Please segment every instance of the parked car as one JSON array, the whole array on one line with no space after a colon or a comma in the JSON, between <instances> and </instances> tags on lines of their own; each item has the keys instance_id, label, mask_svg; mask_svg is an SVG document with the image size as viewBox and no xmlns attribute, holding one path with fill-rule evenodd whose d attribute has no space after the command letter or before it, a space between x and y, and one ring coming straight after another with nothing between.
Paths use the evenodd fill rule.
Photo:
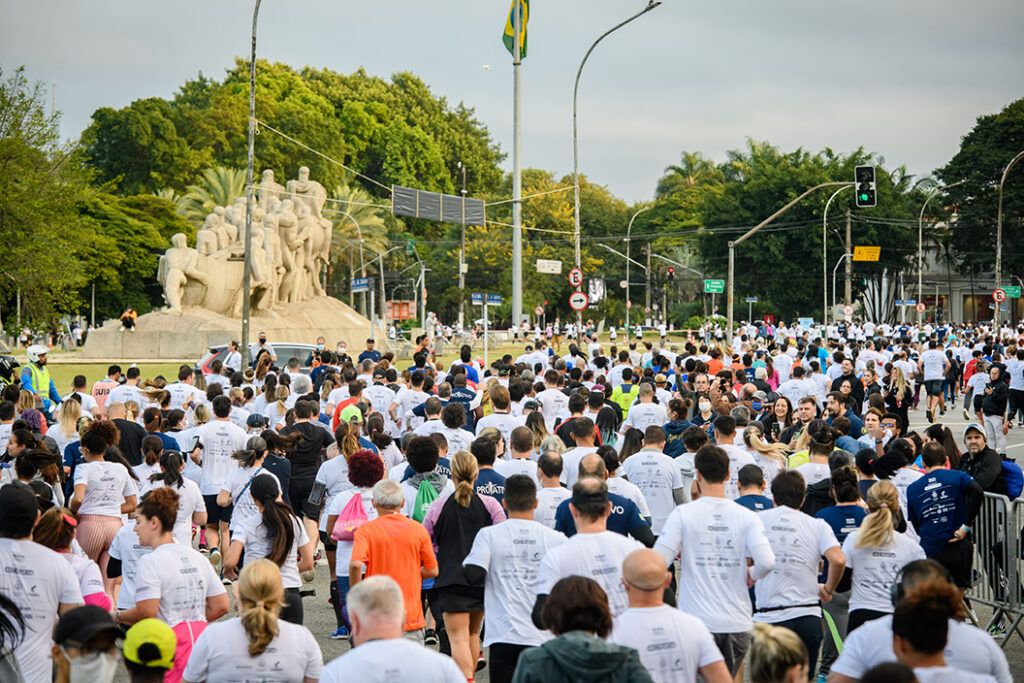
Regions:
<instances>
[{"instance_id":1,"label":"parked car","mask_svg":"<svg viewBox=\"0 0 1024 683\"><path fill-rule=\"evenodd\" d=\"M302 372L308 374L310 370L306 365L306 361L317 348L312 344L285 342L269 342L277 358L276 366L283 368L292 357L299 360ZM210 367L213 361L218 359L223 362L227 354L227 345L219 345L210 348L207 354L202 357L195 365L195 370L205 375L212 373ZM258 344L250 344L250 358L254 358L258 349Z\"/></svg>"}]
</instances>

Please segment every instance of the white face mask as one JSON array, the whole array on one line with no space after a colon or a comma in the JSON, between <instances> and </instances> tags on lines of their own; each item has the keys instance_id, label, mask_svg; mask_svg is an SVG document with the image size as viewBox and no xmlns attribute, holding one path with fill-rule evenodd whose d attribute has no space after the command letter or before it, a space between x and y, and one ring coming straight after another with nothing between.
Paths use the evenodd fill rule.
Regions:
<instances>
[{"instance_id":1,"label":"white face mask","mask_svg":"<svg viewBox=\"0 0 1024 683\"><path fill-rule=\"evenodd\" d=\"M699 407L702 412L708 412L711 408L711 403L708 401L699 401Z\"/></svg>"},{"instance_id":2,"label":"white face mask","mask_svg":"<svg viewBox=\"0 0 1024 683\"><path fill-rule=\"evenodd\" d=\"M71 659L64 650L65 658L69 660L70 670L70 683L112 683L117 672L119 659L117 653L92 653Z\"/></svg>"}]
</instances>

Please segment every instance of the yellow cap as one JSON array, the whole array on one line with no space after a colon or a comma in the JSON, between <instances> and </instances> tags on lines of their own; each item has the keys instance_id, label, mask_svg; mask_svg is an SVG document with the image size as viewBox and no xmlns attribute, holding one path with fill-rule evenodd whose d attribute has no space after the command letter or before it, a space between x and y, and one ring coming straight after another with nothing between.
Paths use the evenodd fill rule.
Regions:
<instances>
[{"instance_id":1,"label":"yellow cap","mask_svg":"<svg viewBox=\"0 0 1024 683\"><path fill-rule=\"evenodd\" d=\"M126 660L150 668L160 668L169 669L173 668L177 639L171 627L161 620L153 618L148 618L140 621L127 630L123 646L123 655Z\"/></svg>"}]
</instances>

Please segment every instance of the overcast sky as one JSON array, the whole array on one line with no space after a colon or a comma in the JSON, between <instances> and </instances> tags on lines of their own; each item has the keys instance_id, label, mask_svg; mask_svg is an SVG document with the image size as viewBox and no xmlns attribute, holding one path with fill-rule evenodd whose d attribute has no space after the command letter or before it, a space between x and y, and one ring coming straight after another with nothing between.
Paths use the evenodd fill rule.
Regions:
<instances>
[{"instance_id":1,"label":"overcast sky","mask_svg":"<svg viewBox=\"0 0 1024 683\"><path fill-rule=\"evenodd\" d=\"M1024 93L1024 3L1020 0L882 0L835 2L804 0L720 0L713 2L666 0L662 6L606 39L589 60L580 88L580 170L628 200L650 199L661 172L687 148L720 160L726 150L743 146L747 137L766 140L783 148L852 150L860 145L920 175L946 163L979 114L994 113ZM49 1L0 0L0 64L5 72L24 64L30 79L56 83L56 105L64 113L62 133L75 138L98 106L120 107L145 96L167 97L199 71L219 79L235 57L248 52L252 2L221 0L157 2L139 0ZM380 77L408 69L422 77L436 94L470 105L509 155L512 141L512 65L500 39L510 0L264 0L260 20L258 56L299 67L306 64L348 72L360 67ZM532 0L528 55L523 68L523 164L565 173L572 170L571 99L574 74L588 45L602 32L643 6L643 0Z\"/></svg>"}]
</instances>

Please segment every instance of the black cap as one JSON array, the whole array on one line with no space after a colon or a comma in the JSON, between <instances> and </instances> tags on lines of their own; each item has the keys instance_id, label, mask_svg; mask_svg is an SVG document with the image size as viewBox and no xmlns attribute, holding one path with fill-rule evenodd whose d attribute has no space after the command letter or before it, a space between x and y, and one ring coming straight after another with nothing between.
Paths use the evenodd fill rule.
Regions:
<instances>
[{"instance_id":1,"label":"black cap","mask_svg":"<svg viewBox=\"0 0 1024 683\"><path fill-rule=\"evenodd\" d=\"M61 616L54 631L53 639L59 645L69 641L80 644L88 643L96 635L106 632L114 633L117 637L122 637L121 631L107 611L95 605L87 605L73 609Z\"/></svg>"},{"instance_id":2,"label":"black cap","mask_svg":"<svg viewBox=\"0 0 1024 683\"><path fill-rule=\"evenodd\" d=\"M21 537L30 535L39 513L39 504L35 493L32 488L21 482L16 481L0 488L0 531L7 535Z\"/></svg>"},{"instance_id":3,"label":"black cap","mask_svg":"<svg viewBox=\"0 0 1024 683\"><path fill-rule=\"evenodd\" d=\"M378 368L373 371L372 376L374 378L382 378L386 377L386 372L382 369Z\"/></svg>"},{"instance_id":4,"label":"black cap","mask_svg":"<svg viewBox=\"0 0 1024 683\"><path fill-rule=\"evenodd\" d=\"M247 418L246 423L249 428L263 428L268 426L269 422L268 418L264 415L257 413L253 413Z\"/></svg>"},{"instance_id":5,"label":"black cap","mask_svg":"<svg viewBox=\"0 0 1024 683\"><path fill-rule=\"evenodd\" d=\"M372 338L368 338L366 341L367 344L375 343L375 340Z\"/></svg>"}]
</instances>

